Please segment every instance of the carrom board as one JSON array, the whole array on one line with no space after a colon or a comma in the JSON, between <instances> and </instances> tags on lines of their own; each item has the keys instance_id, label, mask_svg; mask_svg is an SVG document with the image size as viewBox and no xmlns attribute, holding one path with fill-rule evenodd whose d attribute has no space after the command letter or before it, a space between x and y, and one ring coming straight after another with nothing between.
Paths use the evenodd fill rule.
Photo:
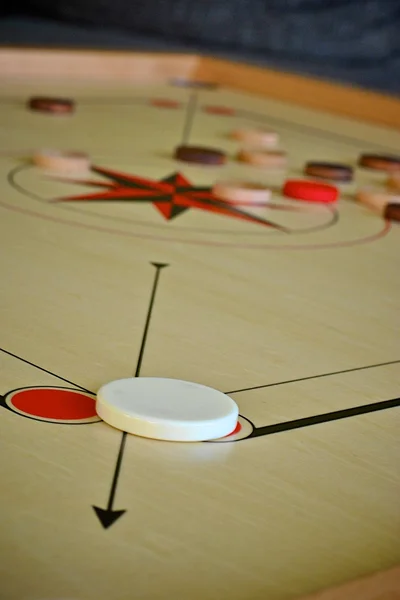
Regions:
<instances>
[{"instance_id":1,"label":"carrom board","mask_svg":"<svg viewBox=\"0 0 400 600\"><path fill-rule=\"evenodd\" d=\"M400 103L395 98L254 67L199 57L5 48L0 53L1 352L1 598L5 600L172 600L249 600L297 598L394 567L400 559L399 385L400 381L399 306L400 229L354 202L354 193L359 185L385 186L386 175L356 167L360 152L397 153L400 147ZM95 392L106 381L133 376L169 377L202 383L230 394L239 405L241 418L235 433L221 440L191 444L163 442L130 436L99 421L95 411ZM306 159L338 161L355 166L355 182L343 185L337 206L315 208L283 198L280 192L286 177L301 177ZM238 163L230 131L240 126L269 126L280 134L280 147L289 153L289 168L284 171L265 171ZM270 185L274 191L271 205L218 211L208 191L217 179L248 179ZM40 147L89 152L93 171L64 178L31 165L31 152ZM173 150L181 142L222 148L230 158L223 167L205 167L174 161ZM25 104L32 95L67 96L77 101L75 114L62 117L30 112ZM399 571L392 571L390 585L362 588L359 598L399 598ZM346 597L357 597L354 587Z\"/></svg>"}]
</instances>

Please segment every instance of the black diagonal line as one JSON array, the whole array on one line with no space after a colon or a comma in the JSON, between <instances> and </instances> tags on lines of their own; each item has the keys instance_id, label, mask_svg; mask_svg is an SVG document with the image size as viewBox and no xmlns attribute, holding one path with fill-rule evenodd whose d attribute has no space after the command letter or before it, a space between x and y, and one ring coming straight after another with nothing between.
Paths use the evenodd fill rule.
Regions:
<instances>
[{"instance_id":1,"label":"black diagonal line","mask_svg":"<svg viewBox=\"0 0 400 600\"><path fill-rule=\"evenodd\" d=\"M243 217L254 222L266 225L284 232L288 232L289 230L280 225L266 219L257 216L240 209L230 204L223 200L220 200L216 198L211 199L202 197L201 195L197 196L194 194L190 196L195 200L201 202L207 206L225 209L229 214L234 215L239 217Z\"/></svg>"},{"instance_id":2,"label":"black diagonal line","mask_svg":"<svg viewBox=\"0 0 400 600\"><path fill-rule=\"evenodd\" d=\"M127 434L128 433L124 432L122 434L119 448L115 467L107 505L107 510L110 511L112 510L115 496L118 483L119 476L124 454Z\"/></svg>"},{"instance_id":3,"label":"black diagonal line","mask_svg":"<svg viewBox=\"0 0 400 600\"><path fill-rule=\"evenodd\" d=\"M92 166L91 169L92 172L99 174L114 182L124 186L141 189L144 188L144 184L136 182L130 177L122 174L118 174L111 172L107 169L99 167ZM152 181L149 181L148 184L150 189ZM144 176L143 179L147 179Z\"/></svg>"},{"instance_id":4,"label":"black diagonal line","mask_svg":"<svg viewBox=\"0 0 400 600\"><path fill-rule=\"evenodd\" d=\"M197 187L176 187L176 193L188 194L192 198L201 200L205 202L215 202L217 201L221 203L221 205L225 205L228 207L236 207L232 202L218 198L214 195L213 198L206 197L204 200L202 194L203 192L212 194L212 188L208 187L195 186ZM266 206L270 209L275 209L294 212L299 213L305 214L304 207L300 207L287 204L280 204L268 202ZM264 206L256 204L252 204L253 207ZM331 212L334 213L333 209Z\"/></svg>"},{"instance_id":5,"label":"black diagonal line","mask_svg":"<svg viewBox=\"0 0 400 600\"><path fill-rule=\"evenodd\" d=\"M353 372L375 368L396 364L400 363L400 359L391 361L358 367L337 371L294 379L288 380L245 388L240 389L228 392L225 393L232 394L260 389L268 388L283 385L327 377Z\"/></svg>"},{"instance_id":6,"label":"black diagonal line","mask_svg":"<svg viewBox=\"0 0 400 600\"><path fill-rule=\"evenodd\" d=\"M82 180L69 178L65 178L53 176L48 176L43 179L47 180L51 182L56 182L70 184L76 184L87 187L99 187L104 188L110 191L115 189L115 186L111 182L107 182L91 180Z\"/></svg>"},{"instance_id":7,"label":"black diagonal line","mask_svg":"<svg viewBox=\"0 0 400 600\"><path fill-rule=\"evenodd\" d=\"M3 348L0 348L0 351L7 355L8 355L43 372L44 372L62 381L72 385L77 388L81 390L92 394L92 391L65 378L51 371L17 355Z\"/></svg>"},{"instance_id":8,"label":"black diagonal line","mask_svg":"<svg viewBox=\"0 0 400 600\"><path fill-rule=\"evenodd\" d=\"M134 184L131 180L127 178L122 175L118 175L113 173L111 173L106 169L105 169L98 167L92 166L91 171L97 174L99 174L108 179L112 181L121 185L130 185L134 186Z\"/></svg>"},{"instance_id":9,"label":"black diagonal line","mask_svg":"<svg viewBox=\"0 0 400 600\"><path fill-rule=\"evenodd\" d=\"M140 197L130 196L119 197L99 196L94 198L89 196L87 197L68 197L58 198L53 201L55 203L59 202L63 202L78 203L82 201L86 201L91 204L95 204L99 202L118 203L128 202L147 203L171 203L171 195L166 195L158 196L154 195L150 195L146 197L144 196Z\"/></svg>"},{"instance_id":10,"label":"black diagonal line","mask_svg":"<svg viewBox=\"0 0 400 600\"><path fill-rule=\"evenodd\" d=\"M395 399L373 403L356 407L322 414L271 425L255 428L249 437L250 438L269 435L281 432L307 427L313 425L329 422L384 410L400 406L400 397Z\"/></svg>"},{"instance_id":11,"label":"black diagonal line","mask_svg":"<svg viewBox=\"0 0 400 600\"><path fill-rule=\"evenodd\" d=\"M146 318L144 329L143 331L141 344L137 361L134 377L139 377L143 358L150 324L152 314L156 295L160 277L161 269L169 265L165 263L160 263L152 262L151 264L154 266L156 270L154 279L149 303Z\"/></svg>"},{"instance_id":12,"label":"black diagonal line","mask_svg":"<svg viewBox=\"0 0 400 600\"><path fill-rule=\"evenodd\" d=\"M185 145L188 144L192 130L196 111L197 108L198 94L197 92L194 92L190 95L186 111L186 116L181 141L181 145Z\"/></svg>"},{"instance_id":13,"label":"black diagonal line","mask_svg":"<svg viewBox=\"0 0 400 600\"><path fill-rule=\"evenodd\" d=\"M139 377L147 340L150 323L155 301L161 270L169 264L164 263L152 262L152 264L156 269L152 288L144 327L134 377ZM123 432L121 438L119 447L111 485L109 495L106 511L111 515L113 511L113 505L117 488L120 473L123 460L127 436L127 432ZM95 508L96 511L101 511L104 513L104 509ZM116 514L124 512L126 511L117 511Z\"/></svg>"}]
</instances>

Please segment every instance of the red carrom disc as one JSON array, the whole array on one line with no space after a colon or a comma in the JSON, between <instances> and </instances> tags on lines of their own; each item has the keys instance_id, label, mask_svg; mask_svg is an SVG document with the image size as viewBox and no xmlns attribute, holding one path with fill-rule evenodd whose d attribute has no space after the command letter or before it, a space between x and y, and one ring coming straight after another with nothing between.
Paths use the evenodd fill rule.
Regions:
<instances>
[{"instance_id":1,"label":"red carrom disc","mask_svg":"<svg viewBox=\"0 0 400 600\"><path fill-rule=\"evenodd\" d=\"M296 199L310 202L323 203L331 203L337 200L339 193L338 189L334 186L326 184L302 180L287 180L284 185L282 192L285 196Z\"/></svg>"}]
</instances>

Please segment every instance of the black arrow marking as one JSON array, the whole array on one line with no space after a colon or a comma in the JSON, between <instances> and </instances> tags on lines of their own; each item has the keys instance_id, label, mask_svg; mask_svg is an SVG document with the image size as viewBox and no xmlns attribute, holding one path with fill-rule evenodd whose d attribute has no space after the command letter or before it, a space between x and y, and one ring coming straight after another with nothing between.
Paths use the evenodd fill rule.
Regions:
<instances>
[{"instance_id":1,"label":"black arrow marking","mask_svg":"<svg viewBox=\"0 0 400 600\"><path fill-rule=\"evenodd\" d=\"M93 508L104 529L108 528L126 512L126 510L118 510L116 511L112 510L119 477L120 470L124 453L127 432L123 432L121 440L116 463L108 501L107 508L103 509L95 506Z\"/></svg>"},{"instance_id":2,"label":"black arrow marking","mask_svg":"<svg viewBox=\"0 0 400 600\"><path fill-rule=\"evenodd\" d=\"M121 438L111 486L109 496L107 507L104 509L93 505L92 507L96 514L104 529L108 528L120 518L127 510L113 510L113 505L124 454L127 434L127 432L123 432ZM147 339L153 309L160 276L161 269L169 265L164 263L151 262L156 270L151 293L143 334L136 367L134 377L139 377Z\"/></svg>"}]
</instances>

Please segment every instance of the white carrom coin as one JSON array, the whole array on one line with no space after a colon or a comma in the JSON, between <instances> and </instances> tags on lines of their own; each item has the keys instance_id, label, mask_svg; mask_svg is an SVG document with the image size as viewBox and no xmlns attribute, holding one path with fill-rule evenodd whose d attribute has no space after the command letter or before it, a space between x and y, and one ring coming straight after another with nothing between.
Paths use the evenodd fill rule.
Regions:
<instances>
[{"instance_id":1,"label":"white carrom coin","mask_svg":"<svg viewBox=\"0 0 400 600\"><path fill-rule=\"evenodd\" d=\"M171 441L194 442L205 441L226 436L236 428L238 417L238 406L231 398L222 392L198 383L167 378L132 377L109 382L101 387L97 393L96 410L100 418L111 426L128 433L148 438Z\"/></svg>"}]
</instances>

